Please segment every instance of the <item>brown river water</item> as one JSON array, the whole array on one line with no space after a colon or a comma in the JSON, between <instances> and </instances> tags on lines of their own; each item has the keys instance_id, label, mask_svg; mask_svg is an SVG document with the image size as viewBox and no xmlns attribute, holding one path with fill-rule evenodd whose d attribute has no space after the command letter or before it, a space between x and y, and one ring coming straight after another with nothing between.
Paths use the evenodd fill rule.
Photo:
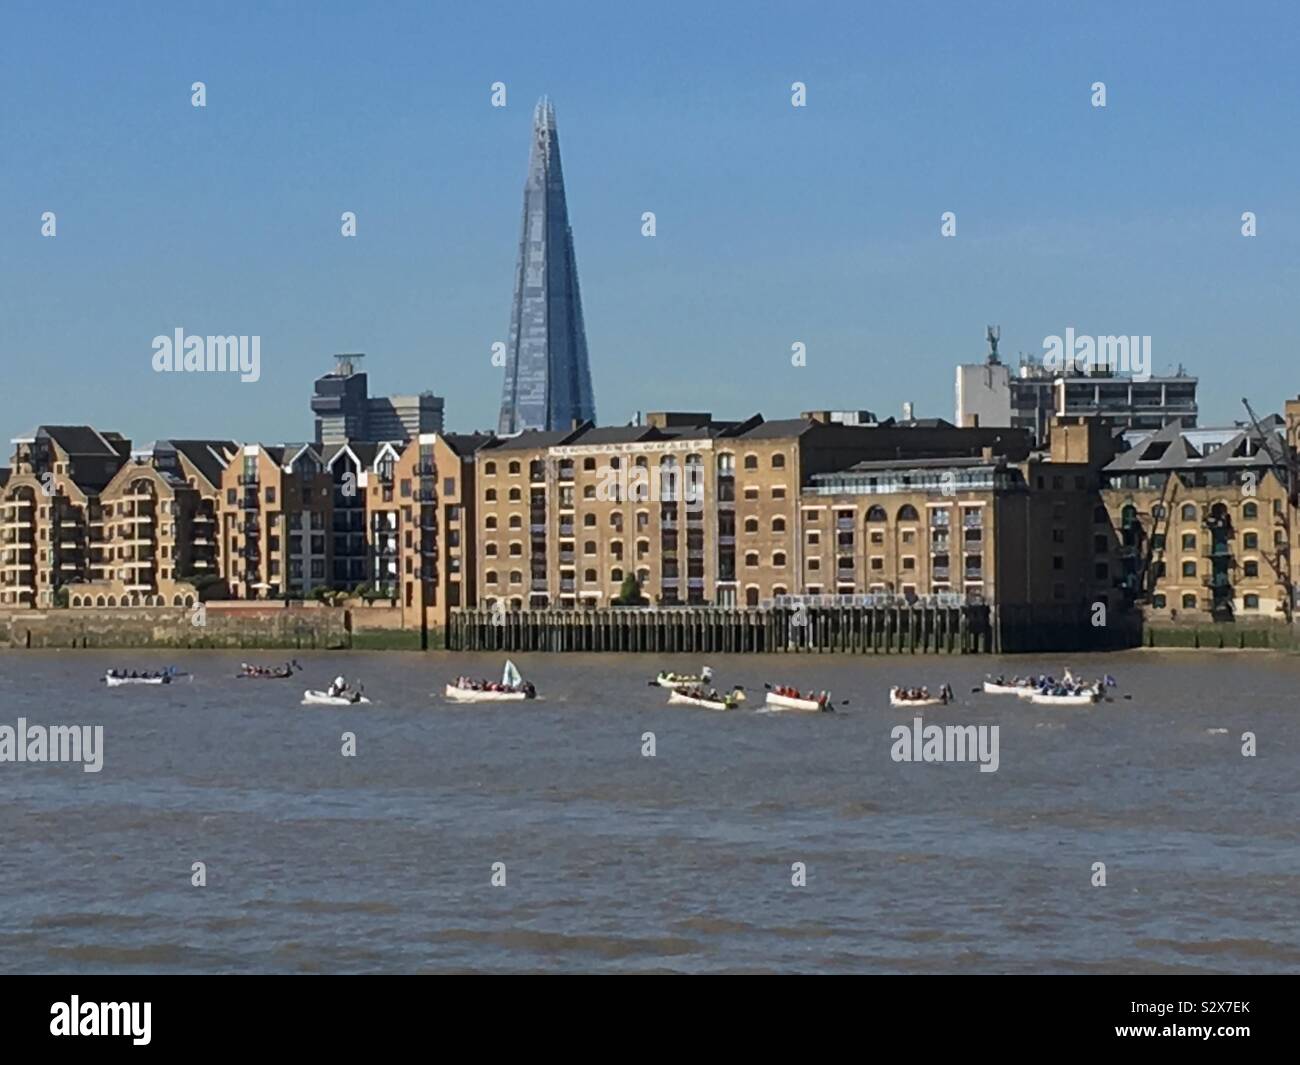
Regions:
<instances>
[{"instance_id":1,"label":"brown river water","mask_svg":"<svg viewBox=\"0 0 1300 1065\"><path fill-rule=\"evenodd\" d=\"M666 706L668 693L645 683L659 668L694 670L701 662L628 655L518 655L514 660L543 698L527 704L447 706L441 687L459 673L499 677L503 656L387 653L299 655L305 671L288 681L234 680L239 660L281 661L284 653L16 652L0 656L0 725L103 725L102 770L88 774L77 764L0 762L0 972L567 972L1292 972L1300 970L1300 658L1263 653L1131 653L1070 660L907 657L709 656L717 685L744 684L750 705L729 713ZM999 726L999 768L893 760L891 730L918 712L889 708L888 687L946 682L958 692L956 705L922 711L925 723ZM1061 709L970 692L988 672L1059 672L1064 665L1119 679L1113 703ZM850 703L831 714L759 714L764 682L828 688ZM324 687L337 672L359 677L374 702L362 707L300 707L303 689ZM194 676L173 686L108 688L98 681L106 667L158 668L172 663ZM356 735L356 756L341 755L345 731ZM205 863L206 885L192 885L193 862ZM1245 732L1255 735L1256 756L1242 756ZM1094 886L1094 863L1105 863L1105 886Z\"/></svg>"}]
</instances>

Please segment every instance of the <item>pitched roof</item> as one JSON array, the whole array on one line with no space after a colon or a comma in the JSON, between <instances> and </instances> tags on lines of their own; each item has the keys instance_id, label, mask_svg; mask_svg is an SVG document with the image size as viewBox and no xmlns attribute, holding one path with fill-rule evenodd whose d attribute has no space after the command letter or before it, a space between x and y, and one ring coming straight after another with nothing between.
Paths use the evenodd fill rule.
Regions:
<instances>
[{"instance_id":1,"label":"pitched roof","mask_svg":"<svg viewBox=\"0 0 1300 1065\"><path fill-rule=\"evenodd\" d=\"M1240 468L1267 468L1274 464L1263 444L1264 436L1252 426L1236 426L1217 428L1188 428L1171 421L1160 429L1138 439L1126 438L1132 445L1104 468L1107 473ZM1285 447L1284 424L1275 416L1261 422L1264 433L1274 438L1279 446Z\"/></svg>"},{"instance_id":2,"label":"pitched roof","mask_svg":"<svg viewBox=\"0 0 1300 1065\"><path fill-rule=\"evenodd\" d=\"M169 444L189 461L209 483L214 488L220 488L223 473L232 457L238 452L239 445L233 440L193 440L169 439L163 443Z\"/></svg>"}]
</instances>

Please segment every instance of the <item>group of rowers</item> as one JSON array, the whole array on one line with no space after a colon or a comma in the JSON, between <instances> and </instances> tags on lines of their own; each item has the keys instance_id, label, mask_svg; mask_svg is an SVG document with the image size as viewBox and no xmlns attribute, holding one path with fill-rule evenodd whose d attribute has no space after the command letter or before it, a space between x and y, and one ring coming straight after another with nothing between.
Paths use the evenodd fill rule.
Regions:
<instances>
[{"instance_id":1,"label":"group of rowers","mask_svg":"<svg viewBox=\"0 0 1300 1065\"><path fill-rule=\"evenodd\" d=\"M525 681L517 686L511 686L499 681L491 681L484 679L476 679L466 676L458 676L454 686L460 689L472 691L505 693L524 692L531 698L535 696L535 688L531 682Z\"/></svg>"},{"instance_id":2,"label":"group of rowers","mask_svg":"<svg viewBox=\"0 0 1300 1065\"><path fill-rule=\"evenodd\" d=\"M170 681L172 674L172 670L168 669L160 671L130 671L109 669L105 675L114 679L160 679L165 683Z\"/></svg>"},{"instance_id":3,"label":"group of rowers","mask_svg":"<svg viewBox=\"0 0 1300 1065\"><path fill-rule=\"evenodd\" d=\"M953 697L952 688L947 684L943 684L936 695L932 695L928 687L924 686L908 688L900 687L895 692L898 699L906 701L923 701L933 699L939 699L946 705Z\"/></svg>"},{"instance_id":4,"label":"group of rowers","mask_svg":"<svg viewBox=\"0 0 1300 1065\"><path fill-rule=\"evenodd\" d=\"M1066 668L1063 679L1059 680L1049 675L1043 674L1036 676L1014 676L1008 680L1002 673L991 679L992 683L1001 686L1015 687L1051 695L1064 695L1075 694L1089 690L1101 691L1108 686L1116 686L1113 676L1107 675L1088 684Z\"/></svg>"},{"instance_id":5,"label":"group of rowers","mask_svg":"<svg viewBox=\"0 0 1300 1065\"><path fill-rule=\"evenodd\" d=\"M787 698L827 703L831 693L825 690L803 694L799 689L790 686L778 685L771 688L774 694Z\"/></svg>"},{"instance_id":6,"label":"group of rowers","mask_svg":"<svg viewBox=\"0 0 1300 1065\"><path fill-rule=\"evenodd\" d=\"M241 663L241 676L256 678L286 678L292 675L296 662L286 662L283 667L277 667L253 665L246 663Z\"/></svg>"}]
</instances>

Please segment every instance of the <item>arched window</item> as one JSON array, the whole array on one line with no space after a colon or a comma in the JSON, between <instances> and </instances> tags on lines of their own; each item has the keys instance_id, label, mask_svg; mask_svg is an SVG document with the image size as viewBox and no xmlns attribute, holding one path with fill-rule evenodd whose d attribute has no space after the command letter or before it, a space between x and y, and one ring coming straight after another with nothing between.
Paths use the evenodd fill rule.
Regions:
<instances>
[{"instance_id":1,"label":"arched window","mask_svg":"<svg viewBox=\"0 0 1300 1065\"><path fill-rule=\"evenodd\" d=\"M515 514L510 516L509 521L509 528L514 529L520 529L522 525L522 519L520 515Z\"/></svg>"},{"instance_id":2,"label":"arched window","mask_svg":"<svg viewBox=\"0 0 1300 1065\"><path fill-rule=\"evenodd\" d=\"M495 585L498 581L497 571L493 570L488 570L485 575L485 583L488 584Z\"/></svg>"},{"instance_id":3,"label":"arched window","mask_svg":"<svg viewBox=\"0 0 1300 1065\"><path fill-rule=\"evenodd\" d=\"M756 608L759 604L759 588L751 585L746 588L746 607Z\"/></svg>"},{"instance_id":4,"label":"arched window","mask_svg":"<svg viewBox=\"0 0 1300 1065\"><path fill-rule=\"evenodd\" d=\"M745 555L745 566L757 566L759 563L759 556L757 552L747 552Z\"/></svg>"},{"instance_id":5,"label":"arched window","mask_svg":"<svg viewBox=\"0 0 1300 1065\"><path fill-rule=\"evenodd\" d=\"M771 531L774 533L784 532L786 528L786 522L784 517L777 516L773 518L771 525Z\"/></svg>"},{"instance_id":6,"label":"arched window","mask_svg":"<svg viewBox=\"0 0 1300 1065\"><path fill-rule=\"evenodd\" d=\"M755 533L758 531L759 525L758 519L754 517L749 517L745 519L744 526L744 531L747 533Z\"/></svg>"},{"instance_id":7,"label":"arched window","mask_svg":"<svg viewBox=\"0 0 1300 1065\"><path fill-rule=\"evenodd\" d=\"M485 463L484 470L485 475L490 476L495 475L496 471L496 463L490 461Z\"/></svg>"},{"instance_id":8,"label":"arched window","mask_svg":"<svg viewBox=\"0 0 1300 1065\"><path fill-rule=\"evenodd\" d=\"M774 469L780 469L785 467L785 458L784 454L778 452L773 454L771 457L771 467Z\"/></svg>"},{"instance_id":9,"label":"arched window","mask_svg":"<svg viewBox=\"0 0 1300 1065\"><path fill-rule=\"evenodd\" d=\"M1258 515L1258 506L1253 502L1245 502L1243 506L1242 514L1244 519L1255 519Z\"/></svg>"},{"instance_id":10,"label":"arched window","mask_svg":"<svg viewBox=\"0 0 1300 1065\"><path fill-rule=\"evenodd\" d=\"M905 504L898 510L897 520L901 522L904 521L915 521L919 520L919 516L915 507L910 504Z\"/></svg>"},{"instance_id":11,"label":"arched window","mask_svg":"<svg viewBox=\"0 0 1300 1065\"><path fill-rule=\"evenodd\" d=\"M786 564L786 554L783 552L775 552L772 557L772 565L775 567L784 567Z\"/></svg>"},{"instance_id":12,"label":"arched window","mask_svg":"<svg viewBox=\"0 0 1300 1065\"><path fill-rule=\"evenodd\" d=\"M521 490L517 487L510 488L508 497L510 502L517 502L521 501Z\"/></svg>"},{"instance_id":13,"label":"arched window","mask_svg":"<svg viewBox=\"0 0 1300 1065\"><path fill-rule=\"evenodd\" d=\"M584 580L589 583L593 583L597 581L597 571L594 569L586 569L584 572Z\"/></svg>"},{"instance_id":14,"label":"arched window","mask_svg":"<svg viewBox=\"0 0 1300 1065\"><path fill-rule=\"evenodd\" d=\"M495 502L497 499L497 493L495 489L490 488L485 491L485 495L484 497L486 502Z\"/></svg>"},{"instance_id":15,"label":"arched window","mask_svg":"<svg viewBox=\"0 0 1300 1065\"><path fill-rule=\"evenodd\" d=\"M758 455L751 453L750 454L746 454L743 461L744 469L749 470L758 470Z\"/></svg>"},{"instance_id":16,"label":"arched window","mask_svg":"<svg viewBox=\"0 0 1300 1065\"><path fill-rule=\"evenodd\" d=\"M867 510L866 519L867 522L887 522L887 515L883 507L877 505L873 505Z\"/></svg>"},{"instance_id":17,"label":"arched window","mask_svg":"<svg viewBox=\"0 0 1300 1065\"><path fill-rule=\"evenodd\" d=\"M485 528L488 530L496 530L498 526L498 520L496 516L488 515L485 519Z\"/></svg>"},{"instance_id":18,"label":"arched window","mask_svg":"<svg viewBox=\"0 0 1300 1065\"><path fill-rule=\"evenodd\" d=\"M108 596L107 605L110 607L116 607L117 603L115 596Z\"/></svg>"},{"instance_id":19,"label":"arched window","mask_svg":"<svg viewBox=\"0 0 1300 1065\"><path fill-rule=\"evenodd\" d=\"M1185 521L1194 521L1197 517L1197 509L1195 505L1189 503L1182 505L1181 512L1181 518Z\"/></svg>"},{"instance_id":20,"label":"arched window","mask_svg":"<svg viewBox=\"0 0 1300 1065\"><path fill-rule=\"evenodd\" d=\"M510 576L510 584L515 585L522 583L522 576L521 571L511 571Z\"/></svg>"},{"instance_id":21,"label":"arched window","mask_svg":"<svg viewBox=\"0 0 1300 1065\"><path fill-rule=\"evenodd\" d=\"M519 475L521 472L521 466L520 462L516 460L512 460L508 465L508 471L510 475Z\"/></svg>"}]
</instances>

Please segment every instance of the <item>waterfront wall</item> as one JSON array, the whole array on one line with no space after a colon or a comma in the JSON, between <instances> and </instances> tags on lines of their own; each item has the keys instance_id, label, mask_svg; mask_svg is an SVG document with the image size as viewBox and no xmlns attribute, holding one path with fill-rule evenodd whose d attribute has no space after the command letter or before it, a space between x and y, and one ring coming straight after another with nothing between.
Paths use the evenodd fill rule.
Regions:
<instances>
[{"instance_id":1,"label":"waterfront wall","mask_svg":"<svg viewBox=\"0 0 1300 1065\"><path fill-rule=\"evenodd\" d=\"M508 612L500 615L481 610L452 611L446 634L447 649L468 651L691 652L741 653L790 652L861 653L979 653L996 649L988 607L783 609L733 609L702 607L665 610L607 609Z\"/></svg>"},{"instance_id":2,"label":"waterfront wall","mask_svg":"<svg viewBox=\"0 0 1300 1065\"><path fill-rule=\"evenodd\" d=\"M189 648L272 648L305 650L351 647L354 633L351 612L337 609L286 608L274 605L230 608L225 604L209 603L201 613L191 608L162 608L17 610L0 612L0 648L21 649L144 647Z\"/></svg>"}]
</instances>

